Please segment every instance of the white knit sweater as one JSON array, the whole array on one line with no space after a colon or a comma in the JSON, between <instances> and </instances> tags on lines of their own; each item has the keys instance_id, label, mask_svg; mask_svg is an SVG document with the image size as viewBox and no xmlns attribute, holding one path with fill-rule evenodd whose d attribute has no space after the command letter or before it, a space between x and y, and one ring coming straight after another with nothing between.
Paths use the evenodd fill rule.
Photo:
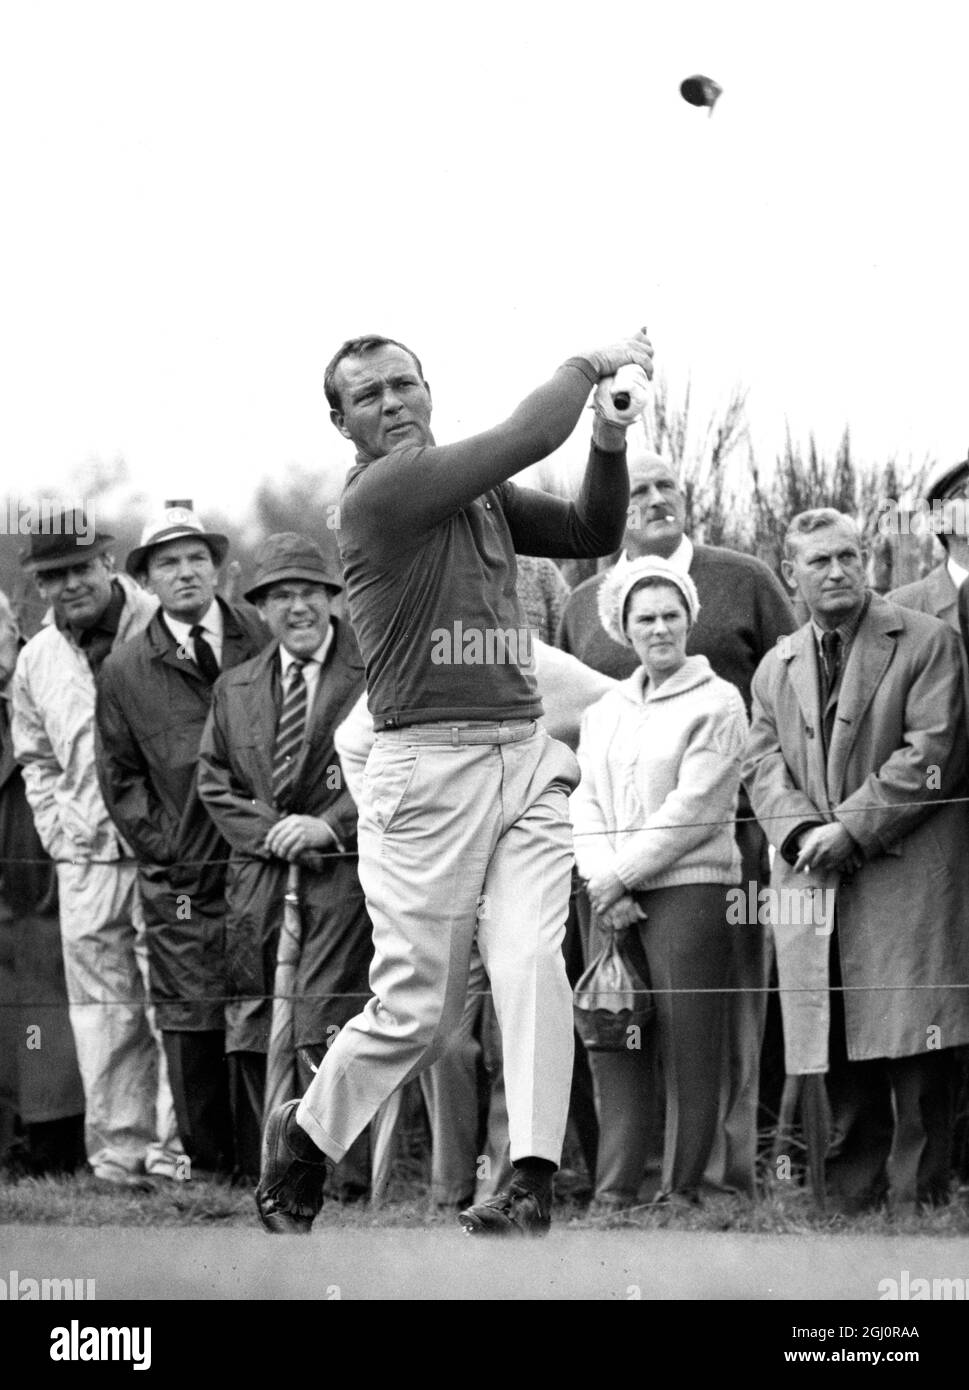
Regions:
<instances>
[{"instance_id":1,"label":"white knit sweater","mask_svg":"<svg viewBox=\"0 0 969 1390\"><path fill-rule=\"evenodd\" d=\"M578 753L583 778L570 800L578 868L585 879L612 870L629 889L644 890L693 883L738 883L741 865L732 821L736 814L740 762L747 735L747 719L740 691L714 674L706 657L695 654L657 689L648 684L643 666L587 710L583 718Z\"/></svg>"}]
</instances>

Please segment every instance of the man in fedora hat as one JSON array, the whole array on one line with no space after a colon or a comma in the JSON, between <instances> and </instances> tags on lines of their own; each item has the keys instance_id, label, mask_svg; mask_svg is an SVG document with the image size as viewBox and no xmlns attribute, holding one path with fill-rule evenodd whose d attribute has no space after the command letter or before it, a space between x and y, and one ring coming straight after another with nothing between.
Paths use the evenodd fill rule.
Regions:
<instances>
[{"instance_id":1,"label":"man in fedora hat","mask_svg":"<svg viewBox=\"0 0 969 1390\"><path fill-rule=\"evenodd\" d=\"M109 813L136 855L148 937L151 992L163 1036L181 1138L193 1165L208 1171L227 1171L234 1163L248 1173L253 1151L252 1125L244 1123L250 1107L241 1098L235 1135L230 1111L230 1080L225 1058L225 1009L224 901L227 848L198 797L196 786L198 747L218 675L254 655L268 641L268 632L252 606L229 604L216 594L218 571L229 547L226 536L207 531L188 503L173 503L145 526L141 542L127 557L126 568L158 601L160 607L142 635L106 660L99 681L97 707L98 775Z\"/></svg>"},{"instance_id":2,"label":"man in fedora hat","mask_svg":"<svg viewBox=\"0 0 969 1390\"><path fill-rule=\"evenodd\" d=\"M41 630L21 650L12 684L12 735L36 829L46 850L57 862L62 944L72 1026L85 1097L87 1158L97 1178L119 1185L137 1185L139 1173L178 1178L185 1160L178 1138L164 1054L146 995L147 967L144 926L130 852L110 818L98 786L95 768L95 679L104 659L143 632L157 604L126 575L116 575L108 550L113 537L91 528L83 512L64 512L50 530L32 534L20 559L50 607Z\"/></svg>"},{"instance_id":3,"label":"man in fedora hat","mask_svg":"<svg viewBox=\"0 0 969 1390\"><path fill-rule=\"evenodd\" d=\"M284 1099L304 1091L334 1036L369 996L368 973L372 953L371 930L356 867L356 806L345 783L334 746L334 733L365 688L364 666L349 621L331 615L331 602L343 589L338 567L311 539L289 532L270 536L259 551L257 576L245 597L257 605L275 640L256 657L236 667L218 683L200 749L199 793L233 852L227 897L227 947L230 990L242 996L227 1013L227 1049L264 1066L269 1043L273 981L290 865L299 865L299 912L302 940L295 972L293 1034L300 1074ZM353 1146L335 1175L336 1187L367 1189L366 1140Z\"/></svg>"}]
</instances>

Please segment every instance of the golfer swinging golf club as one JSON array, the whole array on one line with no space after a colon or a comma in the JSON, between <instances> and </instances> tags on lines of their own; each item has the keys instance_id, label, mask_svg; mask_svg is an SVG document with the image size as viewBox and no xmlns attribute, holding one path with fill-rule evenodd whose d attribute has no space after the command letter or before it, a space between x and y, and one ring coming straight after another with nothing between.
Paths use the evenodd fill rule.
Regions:
<instances>
[{"instance_id":1,"label":"golfer swinging golf club","mask_svg":"<svg viewBox=\"0 0 969 1390\"><path fill-rule=\"evenodd\" d=\"M340 545L351 617L366 664L369 706L377 733L367 766L358 830L359 872L373 926L372 1000L336 1037L302 1101L287 1101L267 1118L256 1200L261 1222L272 1233L307 1233L320 1208L327 1163L337 1162L394 1090L433 1062L462 1015L474 937L488 972L502 1036L514 1176L504 1192L461 1213L459 1220L469 1233L538 1235L549 1228L553 1178L563 1145L573 1059L572 1001L561 948L568 907L573 854L567 800L580 775L573 753L536 723L543 711L530 666L530 633L517 599L515 552L569 558L607 555L621 544L629 498L624 434L638 412L617 413L606 380L628 363L651 379L653 350L644 329L607 347L570 358L500 425L461 442L438 447L431 432L431 392L416 354L395 340L370 335L345 342L326 368L324 385L334 425L358 450L341 502ZM549 455L568 438L597 382L591 450L576 503L512 484L514 474Z\"/></svg>"}]
</instances>

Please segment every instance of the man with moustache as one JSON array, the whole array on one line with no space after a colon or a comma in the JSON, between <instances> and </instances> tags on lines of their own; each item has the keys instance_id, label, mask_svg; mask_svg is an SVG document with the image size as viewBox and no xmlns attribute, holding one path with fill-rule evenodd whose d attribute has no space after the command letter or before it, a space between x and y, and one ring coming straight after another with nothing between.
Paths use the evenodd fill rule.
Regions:
<instances>
[{"instance_id":1,"label":"man with moustache","mask_svg":"<svg viewBox=\"0 0 969 1390\"><path fill-rule=\"evenodd\" d=\"M198 796L196 781L199 742L210 706L212 685L220 674L256 654L270 638L267 629L249 604L230 604L216 594L218 571L229 547L226 536L207 531L188 503L172 502L145 527L140 545L127 556L126 567L161 606L142 635L106 660L99 679L97 708L98 774L107 809L136 856L147 931L152 998L162 1032L182 1142L194 1166L210 1171L258 1172L258 1064L236 1058L230 1075L225 1058L225 1011L224 901L227 847Z\"/></svg>"},{"instance_id":2,"label":"man with moustache","mask_svg":"<svg viewBox=\"0 0 969 1390\"><path fill-rule=\"evenodd\" d=\"M700 613L687 641L687 655L706 655L715 674L738 687L749 713L751 680L760 661L782 636L795 630L796 620L780 582L760 560L732 550L693 542L685 533L686 501L672 467L658 455L644 452L630 462L630 503L623 549L616 565L650 554L664 558L693 579L700 601ZM758 924L725 924L723 930L731 936L732 973L726 1007L720 1136L709 1176L726 1187L754 1196L760 1061L767 1009L768 943L765 929ZM606 632L599 617L598 597L607 574L597 574L577 587L568 599L557 645L595 669L620 681L632 674L637 662L631 650L616 643ZM736 835L742 858L742 882L758 886L769 877L766 841L741 794ZM600 1139L597 1196L608 1204L611 1189L609 1145ZM577 900L577 911L588 914L584 891Z\"/></svg>"}]
</instances>

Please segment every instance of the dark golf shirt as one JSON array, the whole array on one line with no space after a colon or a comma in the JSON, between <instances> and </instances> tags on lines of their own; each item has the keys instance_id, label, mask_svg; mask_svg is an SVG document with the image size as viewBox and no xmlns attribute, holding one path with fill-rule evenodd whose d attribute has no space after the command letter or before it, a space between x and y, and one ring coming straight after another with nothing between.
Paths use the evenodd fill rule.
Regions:
<instances>
[{"instance_id":1,"label":"dark golf shirt","mask_svg":"<svg viewBox=\"0 0 969 1390\"><path fill-rule=\"evenodd\" d=\"M617 547L623 533L629 493L624 451L610 454L593 447L577 503L515 485L506 479L559 446L575 426L591 385L588 364L574 361L562 367L546 386L531 394L504 426L451 446L407 446L375 461L362 461L350 472L341 503L340 545L350 614L367 669L368 703L377 729L448 720L537 719L543 712L531 667L531 633L516 594L516 552L556 557L604 555Z\"/></svg>"}]
</instances>

